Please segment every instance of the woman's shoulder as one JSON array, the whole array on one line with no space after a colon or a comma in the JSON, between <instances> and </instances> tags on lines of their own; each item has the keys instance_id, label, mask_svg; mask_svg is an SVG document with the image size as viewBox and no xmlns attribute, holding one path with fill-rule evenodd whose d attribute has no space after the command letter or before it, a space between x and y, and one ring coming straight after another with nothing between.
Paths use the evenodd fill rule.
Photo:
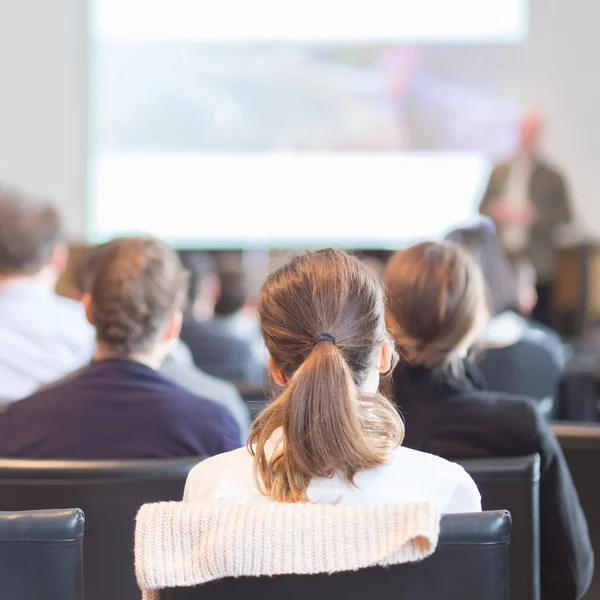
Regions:
<instances>
[{"instance_id":1,"label":"woman's shoulder","mask_svg":"<svg viewBox=\"0 0 600 600\"><path fill-rule=\"evenodd\" d=\"M190 472L187 479L184 496L184 501L193 501L216 500L228 496L233 496L245 493L253 487L252 457L246 447L238 449L211 457L197 464Z\"/></svg>"},{"instance_id":2,"label":"woman's shoulder","mask_svg":"<svg viewBox=\"0 0 600 600\"><path fill-rule=\"evenodd\" d=\"M517 417L527 417L534 418L537 408L537 402L528 396L480 389L472 389L462 394L460 400L468 406L474 411L481 411L485 416L491 413L500 418L504 417L511 419Z\"/></svg>"},{"instance_id":3,"label":"woman's shoulder","mask_svg":"<svg viewBox=\"0 0 600 600\"><path fill-rule=\"evenodd\" d=\"M434 475L446 479L462 479L466 473L463 468L459 465L436 455L402 446L399 446L393 451L389 467L403 475L407 473Z\"/></svg>"},{"instance_id":4,"label":"woman's shoulder","mask_svg":"<svg viewBox=\"0 0 600 600\"><path fill-rule=\"evenodd\" d=\"M480 495L471 477L462 466L435 455L401 446L394 450L390 462L390 467L393 471L393 480L398 482L399 487L409 487L414 486L420 488L423 495L439 502L443 512L474 512L481 510Z\"/></svg>"}]
</instances>

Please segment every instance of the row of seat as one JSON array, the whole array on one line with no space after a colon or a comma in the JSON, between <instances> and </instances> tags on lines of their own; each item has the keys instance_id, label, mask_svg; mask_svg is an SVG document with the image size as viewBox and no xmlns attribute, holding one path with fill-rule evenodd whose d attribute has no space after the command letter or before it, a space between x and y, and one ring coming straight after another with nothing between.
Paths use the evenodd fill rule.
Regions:
<instances>
[{"instance_id":1,"label":"row of seat","mask_svg":"<svg viewBox=\"0 0 600 600\"><path fill-rule=\"evenodd\" d=\"M181 500L187 475L199 458L170 460L66 462L68 461L0 460L0 511L15 511L74 506L82 508L86 515L85 558L85 591L87 600L132 600L140 597L133 571L133 531L135 515L142 503ZM510 586L512 600L537 600L539 596L539 521L538 510L539 461L537 457L464 461L463 465L475 480L481 490L484 510L509 510L513 516L513 541L510 552ZM600 452L600 427L580 426L555 426L572 470L589 523L595 550L600 551L600 525L597 510L600 499L600 487L595 482L594 467ZM589 598L596 597L599 585L596 578L589 593Z\"/></svg>"},{"instance_id":2,"label":"row of seat","mask_svg":"<svg viewBox=\"0 0 600 600\"><path fill-rule=\"evenodd\" d=\"M57 461L0 460L0 509L13 511L77 506L86 513L85 558L85 596L87 600L131 600L140 598L133 571L133 541L134 518L140 506L146 503L181 499L187 474L199 459L178 459L172 460L71 462ZM535 481L536 457L523 459L477 460L463 463L480 487L486 509L506 509L516 514L514 554L511 558L511 595L513 599L535 598L536 581L532 580L537 552L536 539L523 530L525 523L536 518L534 497L538 489L531 484Z\"/></svg>"},{"instance_id":3,"label":"row of seat","mask_svg":"<svg viewBox=\"0 0 600 600\"><path fill-rule=\"evenodd\" d=\"M293 600L309 597L318 600L341 597L363 598L373 594L382 600L399 598L431 600L443 597L450 600L468 598L485 598L489 600L508 600L508 546L511 525L510 516L506 511L453 515L442 518L439 541L436 551L431 557L419 563L397 565L389 568L373 567L358 571L337 573L333 575L292 575L288 576L227 579L209 583L199 588L162 590L159 595L162 600L231 600L243 597L249 600L278 600L283 597ZM0 514L0 597L4 600L83 600L82 562L89 558L81 543L84 538L84 514L78 509L51 511L38 511Z\"/></svg>"}]
</instances>

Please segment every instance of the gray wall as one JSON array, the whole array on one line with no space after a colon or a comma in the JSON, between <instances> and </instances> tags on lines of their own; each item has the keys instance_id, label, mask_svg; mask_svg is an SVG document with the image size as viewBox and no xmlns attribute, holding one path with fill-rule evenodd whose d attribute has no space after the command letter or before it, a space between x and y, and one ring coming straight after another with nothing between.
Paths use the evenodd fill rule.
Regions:
<instances>
[{"instance_id":1,"label":"gray wall","mask_svg":"<svg viewBox=\"0 0 600 600\"><path fill-rule=\"evenodd\" d=\"M69 234L73 240L82 239L85 227L86 133L87 110L86 85L87 16L85 0L0 0L0 176L26 186L32 190L50 195L59 202L65 214Z\"/></svg>"},{"instance_id":2,"label":"gray wall","mask_svg":"<svg viewBox=\"0 0 600 600\"><path fill-rule=\"evenodd\" d=\"M521 80L524 101L540 107L548 121L544 147L548 155L559 164L568 176L577 213L578 224L583 232L600 238L600 137L600 40L598 25L600 21L600 3L595 0L578 0L572 3L561 0L533 0L530 38L527 45Z\"/></svg>"}]
</instances>

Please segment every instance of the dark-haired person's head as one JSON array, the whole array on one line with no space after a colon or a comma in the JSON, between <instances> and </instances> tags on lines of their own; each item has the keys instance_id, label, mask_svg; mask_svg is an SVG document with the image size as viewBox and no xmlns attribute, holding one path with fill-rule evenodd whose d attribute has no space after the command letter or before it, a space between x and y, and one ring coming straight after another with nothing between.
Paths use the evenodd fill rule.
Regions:
<instances>
[{"instance_id":1,"label":"dark-haired person's head","mask_svg":"<svg viewBox=\"0 0 600 600\"><path fill-rule=\"evenodd\" d=\"M481 269L469 253L459 246L450 242L424 242L396 252L388 263L384 283L388 291L388 306L387 323L395 338L402 360L414 365L422 365L432 369L457 366L464 360L488 320L485 284Z\"/></svg>"},{"instance_id":2,"label":"dark-haired person's head","mask_svg":"<svg viewBox=\"0 0 600 600\"><path fill-rule=\"evenodd\" d=\"M214 314L218 317L226 317L237 313L244 308L248 295L248 288L246 274L242 269L230 269L220 270L218 274L220 285L219 295L214 310Z\"/></svg>"},{"instance_id":3,"label":"dark-haired person's head","mask_svg":"<svg viewBox=\"0 0 600 600\"><path fill-rule=\"evenodd\" d=\"M50 201L36 197L6 183L0 183L0 278L4 279L29 277L34 278L53 286L65 267L68 255L66 247L62 242L62 224L60 215L57 209Z\"/></svg>"},{"instance_id":4,"label":"dark-haired person's head","mask_svg":"<svg viewBox=\"0 0 600 600\"><path fill-rule=\"evenodd\" d=\"M186 297L187 285L187 275L176 252L163 242L150 237L133 237L114 240L104 246L95 269L89 292L83 298L88 318L97 331L98 358L125 358L144 363L156 369L161 365L173 341L178 339Z\"/></svg>"},{"instance_id":5,"label":"dark-haired person's head","mask_svg":"<svg viewBox=\"0 0 600 600\"><path fill-rule=\"evenodd\" d=\"M269 353L270 374L283 391L260 415L254 423L248 446L254 455L255 473L264 493L277 501L300 502L306 500L307 487L313 478L338 475L351 482L357 472L385 464L390 452L402 441L404 429L400 417L390 402L378 394L380 374L389 371L395 359L392 341L386 329L384 300L381 286L361 262L341 251L329 249L299 255L270 275L260 291L258 309L263 337ZM282 442L272 454L267 450L271 437L282 433Z\"/></svg>"},{"instance_id":6,"label":"dark-haired person's head","mask_svg":"<svg viewBox=\"0 0 600 600\"><path fill-rule=\"evenodd\" d=\"M518 281L512 266L506 257L497 240L495 230L487 221L476 226L457 229L447 234L446 239L459 245L468 251L475 259L483 272L487 285L488 299L491 315L495 316L507 311L521 311L520 291L518 287Z\"/></svg>"}]
</instances>

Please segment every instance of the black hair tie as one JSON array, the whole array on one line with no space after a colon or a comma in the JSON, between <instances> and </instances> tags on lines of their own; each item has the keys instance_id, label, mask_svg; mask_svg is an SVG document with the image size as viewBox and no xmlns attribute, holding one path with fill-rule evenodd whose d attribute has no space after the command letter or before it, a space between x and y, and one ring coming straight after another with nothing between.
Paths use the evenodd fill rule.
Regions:
<instances>
[{"instance_id":1,"label":"black hair tie","mask_svg":"<svg viewBox=\"0 0 600 600\"><path fill-rule=\"evenodd\" d=\"M324 341L332 343L335 347L336 341L333 335L332 335L328 333L322 333L317 336L313 341L313 345L315 346L319 343Z\"/></svg>"}]
</instances>

